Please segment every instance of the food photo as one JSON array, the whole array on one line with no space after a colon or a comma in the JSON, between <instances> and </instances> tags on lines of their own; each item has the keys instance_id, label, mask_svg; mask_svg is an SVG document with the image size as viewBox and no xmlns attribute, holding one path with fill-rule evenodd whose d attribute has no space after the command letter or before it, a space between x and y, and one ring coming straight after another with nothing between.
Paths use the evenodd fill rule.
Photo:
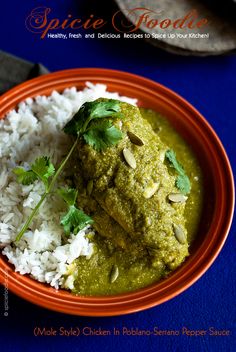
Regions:
<instances>
[{"instance_id":1,"label":"food photo","mask_svg":"<svg viewBox=\"0 0 236 352\"><path fill-rule=\"evenodd\" d=\"M84 25L74 26L81 22L81 12L86 17L92 10L84 3L79 5L72 1L69 7L53 3L52 7L37 7L30 1L19 10L23 24L17 22L24 38L20 48L16 41L2 40L0 56L1 65L0 74L0 281L2 285L2 322L7 338L4 351L17 350L30 351L38 338L37 350L53 351L59 348L78 351L86 345L89 350L109 350L115 342L125 346L128 339L134 351L139 348L138 337L142 351L153 350L173 351L182 349L220 351L224 348L230 351L236 348L235 332L233 326L235 289L233 274L236 270L233 252L235 241L233 234L235 153L233 143L235 122L233 116L236 60L231 50L225 57L213 43L210 52L206 54L204 36L198 36L198 45L203 44L204 50L190 41L184 50L184 41L163 44L162 40L146 40L154 22L148 17L160 15L152 1L139 8L127 3L131 11L124 10L124 4L115 1L104 11L92 0L93 13ZM119 30L140 33L136 37L120 36L116 40L117 17L121 17ZM24 313L27 327L16 332L15 316ZM216 9L207 8L206 15L200 5L197 20L205 16L220 17ZM223 294L226 298L218 313L212 302L218 305ZM183 18L183 26L194 16L191 12ZM16 342L8 340L9 333L16 334ZM26 48L34 42L36 50L32 52ZM215 22L209 22L212 37ZM207 31L207 19L202 27L200 31ZM67 15L62 26L59 20ZM138 25L146 18L145 26Z\"/></svg>"}]
</instances>

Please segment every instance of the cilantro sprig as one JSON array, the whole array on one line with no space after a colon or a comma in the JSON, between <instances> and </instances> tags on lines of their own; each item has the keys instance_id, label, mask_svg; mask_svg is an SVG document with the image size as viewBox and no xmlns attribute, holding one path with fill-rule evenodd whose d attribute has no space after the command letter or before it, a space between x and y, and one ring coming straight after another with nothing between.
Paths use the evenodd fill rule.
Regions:
<instances>
[{"instance_id":1,"label":"cilantro sprig","mask_svg":"<svg viewBox=\"0 0 236 352\"><path fill-rule=\"evenodd\" d=\"M40 180L44 183L45 189L39 201L32 211L32 212L21 229L17 235L15 240L18 241L20 240L28 228L39 209L46 198L52 191L58 177L72 154L78 142L78 136L66 157L64 159L59 166L57 170L55 170L54 165L50 161L48 157L43 156L37 159L36 159L35 163L31 165L31 170L25 170L22 168L16 168L12 171L17 175L17 181L25 185L33 184L36 180ZM27 176L30 175L30 178Z\"/></svg>"},{"instance_id":2,"label":"cilantro sprig","mask_svg":"<svg viewBox=\"0 0 236 352\"><path fill-rule=\"evenodd\" d=\"M119 141L123 137L122 132L112 125L111 121L108 121L104 120L104 121L96 125L91 128L87 129L87 131L83 136L86 143L93 147L96 151L101 151L111 146L116 145Z\"/></svg>"},{"instance_id":3,"label":"cilantro sprig","mask_svg":"<svg viewBox=\"0 0 236 352\"><path fill-rule=\"evenodd\" d=\"M91 146L98 151L102 151L109 147L117 144L123 137L122 132L114 126L112 124L110 120L104 120L104 121L91 124L92 121L103 118L121 118L122 116L120 112L120 102L112 99L98 101L90 102L85 103L82 107L67 124L64 128L64 132L68 134L74 135L78 135L83 136L85 142Z\"/></svg>"},{"instance_id":4,"label":"cilantro sprig","mask_svg":"<svg viewBox=\"0 0 236 352\"><path fill-rule=\"evenodd\" d=\"M189 179L184 170L181 164L177 161L175 153L173 150L170 149L166 151L165 156L167 159L171 167L175 169L178 174L177 178L175 183L177 188L184 194L185 194L189 193L191 188L191 184Z\"/></svg>"},{"instance_id":5,"label":"cilantro sprig","mask_svg":"<svg viewBox=\"0 0 236 352\"><path fill-rule=\"evenodd\" d=\"M75 205L78 193L79 192L74 189L70 188L69 189L63 188L58 190L58 194L62 197L68 206L68 211L64 215L61 220L61 225L63 225L65 233L68 235L71 233L77 234L79 230L81 230L86 226L93 223L94 221L80 209L78 209Z\"/></svg>"},{"instance_id":6,"label":"cilantro sprig","mask_svg":"<svg viewBox=\"0 0 236 352\"><path fill-rule=\"evenodd\" d=\"M100 100L85 103L81 108L66 125L63 129L65 133L76 136L74 143L66 156L59 165L57 169L55 167L47 156L43 156L36 159L29 170L19 167L14 169L13 171L17 177L18 182L27 185L33 184L37 180L42 181L45 189L39 201L28 218L20 231L16 237L16 241L20 240L28 228L37 212L48 195L54 191L56 181L70 158L76 147L80 138L83 137L84 141L98 151L101 151L116 144L121 140L123 136L120 130L113 126L110 120L105 120L98 123L91 124L91 121L103 118L121 118L120 107L120 102L112 99ZM57 191L68 205L68 210L61 220L63 226L66 234L71 232L76 233L85 226L92 223L93 220L82 211L75 206L77 195L76 190L70 189L62 189Z\"/></svg>"},{"instance_id":7,"label":"cilantro sprig","mask_svg":"<svg viewBox=\"0 0 236 352\"><path fill-rule=\"evenodd\" d=\"M29 170L25 170L24 168L20 167L13 169L13 171L17 176L17 178L18 182L23 184L24 185L29 185L35 181L39 179L43 182L46 188L48 187L48 182L51 176L53 176L55 172L55 168L53 164L50 161L49 157L43 156L44 157L37 158L33 164L31 165L31 169Z\"/></svg>"}]
</instances>

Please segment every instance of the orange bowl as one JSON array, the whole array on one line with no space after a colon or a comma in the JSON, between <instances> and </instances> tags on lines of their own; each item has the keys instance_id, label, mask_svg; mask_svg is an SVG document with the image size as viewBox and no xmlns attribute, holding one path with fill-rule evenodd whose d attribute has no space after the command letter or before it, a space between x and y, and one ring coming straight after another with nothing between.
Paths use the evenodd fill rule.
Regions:
<instances>
[{"instance_id":1,"label":"orange bowl","mask_svg":"<svg viewBox=\"0 0 236 352\"><path fill-rule=\"evenodd\" d=\"M115 91L123 95L133 97L138 99L140 106L151 108L161 113L169 119L171 123L193 149L201 165L204 177L204 211L195 242L190 249L190 255L180 268L167 278L157 283L135 292L111 296L95 297L76 296L63 290L56 290L45 284L41 284L27 276L23 276L15 272L13 267L8 263L5 257L1 256L0 261L0 277L1 283L7 283L10 290L19 296L33 303L49 309L70 314L88 316L113 316L135 312L158 305L170 299L184 291L203 275L217 257L228 235L232 219L234 207L234 183L230 164L224 149L219 139L213 129L198 111L184 99L169 89L155 82L139 76L124 72L104 69L88 68L67 70L46 75L26 82L9 91L0 97L0 114L2 118L12 109L16 108L18 103L29 97L34 97L38 95L50 95L53 90L61 91L69 87L75 86L79 89L84 88L86 81L106 84L109 91Z\"/></svg>"}]
</instances>

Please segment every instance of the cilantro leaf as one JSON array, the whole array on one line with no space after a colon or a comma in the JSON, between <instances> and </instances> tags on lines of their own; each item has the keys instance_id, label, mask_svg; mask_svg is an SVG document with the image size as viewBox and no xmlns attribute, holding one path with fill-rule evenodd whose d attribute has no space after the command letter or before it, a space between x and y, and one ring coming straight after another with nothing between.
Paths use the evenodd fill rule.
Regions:
<instances>
[{"instance_id":1,"label":"cilantro leaf","mask_svg":"<svg viewBox=\"0 0 236 352\"><path fill-rule=\"evenodd\" d=\"M75 204L77 198L78 192L78 191L72 188L60 188L62 189L58 189L57 192L69 206L71 206Z\"/></svg>"},{"instance_id":2,"label":"cilantro leaf","mask_svg":"<svg viewBox=\"0 0 236 352\"><path fill-rule=\"evenodd\" d=\"M89 124L92 120L97 119L108 117L121 117L120 110L120 101L112 99L100 100L102 99L98 99L92 102L86 102L73 117L65 126L63 130L65 133L75 135L79 134L83 134L88 128Z\"/></svg>"},{"instance_id":3,"label":"cilantro leaf","mask_svg":"<svg viewBox=\"0 0 236 352\"><path fill-rule=\"evenodd\" d=\"M175 153L173 150L167 150L165 154L166 158L168 159L171 164L171 168L172 167L180 174L185 174L184 170L181 164L177 161Z\"/></svg>"},{"instance_id":4,"label":"cilantro leaf","mask_svg":"<svg viewBox=\"0 0 236 352\"><path fill-rule=\"evenodd\" d=\"M68 235L71 233L77 234L79 231L83 229L86 225L94 223L93 222L93 220L81 210L76 207L74 205L70 206L68 211L62 218L60 223L63 225L65 233Z\"/></svg>"},{"instance_id":5,"label":"cilantro leaf","mask_svg":"<svg viewBox=\"0 0 236 352\"><path fill-rule=\"evenodd\" d=\"M63 131L67 134L73 135L77 135L81 131L83 126L85 122L84 111L84 105L83 105L78 112L75 113L75 114L69 122L64 126Z\"/></svg>"},{"instance_id":6,"label":"cilantro leaf","mask_svg":"<svg viewBox=\"0 0 236 352\"><path fill-rule=\"evenodd\" d=\"M184 170L181 164L177 161L175 153L173 150L167 150L165 154L166 157L169 162L171 167L175 169L177 171L178 175L176 179L176 187L184 194L185 194L189 193L191 188L191 184L189 179Z\"/></svg>"},{"instance_id":7,"label":"cilantro leaf","mask_svg":"<svg viewBox=\"0 0 236 352\"><path fill-rule=\"evenodd\" d=\"M94 148L95 150L100 151L104 150L108 147L115 145L121 140L123 136L122 132L115 127L114 127L110 121L104 121L90 128L83 136L87 144L88 144Z\"/></svg>"},{"instance_id":8,"label":"cilantro leaf","mask_svg":"<svg viewBox=\"0 0 236 352\"><path fill-rule=\"evenodd\" d=\"M100 118L109 117L113 117L113 116L117 117L117 113L119 113L120 109L120 101L112 99L107 99L109 100L101 101L96 101L88 103L86 103L90 105L89 106L90 120Z\"/></svg>"},{"instance_id":9,"label":"cilantro leaf","mask_svg":"<svg viewBox=\"0 0 236 352\"><path fill-rule=\"evenodd\" d=\"M48 186L48 179L52 176L54 175L55 171L54 165L51 163L49 157L43 156L41 157L36 159L35 162L31 166L32 171L42 180L46 187Z\"/></svg>"},{"instance_id":10,"label":"cilantro leaf","mask_svg":"<svg viewBox=\"0 0 236 352\"><path fill-rule=\"evenodd\" d=\"M94 223L93 222L93 220L81 210L76 207L75 204L77 198L78 192L76 189L71 188L65 189L67 188L62 188L57 191L57 192L69 206L67 213L63 216L60 223L63 225L65 233L68 235L71 233L77 234L79 230L83 229L86 225Z\"/></svg>"},{"instance_id":11,"label":"cilantro leaf","mask_svg":"<svg viewBox=\"0 0 236 352\"><path fill-rule=\"evenodd\" d=\"M189 193L191 188L191 184L189 179L187 175L179 175L176 180L176 187L184 194L185 194Z\"/></svg>"},{"instance_id":12,"label":"cilantro leaf","mask_svg":"<svg viewBox=\"0 0 236 352\"><path fill-rule=\"evenodd\" d=\"M20 167L13 169L13 173L17 176L17 181L22 184L25 185L29 185L35 182L38 178L38 176L31 170L25 170L24 168Z\"/></svg>"}]
</instances>

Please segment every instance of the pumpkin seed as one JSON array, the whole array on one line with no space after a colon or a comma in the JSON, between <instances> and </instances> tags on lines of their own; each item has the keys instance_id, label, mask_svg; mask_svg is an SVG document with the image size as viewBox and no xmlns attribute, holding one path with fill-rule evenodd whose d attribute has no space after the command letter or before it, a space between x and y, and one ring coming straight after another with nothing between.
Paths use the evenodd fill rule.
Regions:
<instances>
[{"instance_id":1,"label":"pumpkin seed","mask_svg":"<svg viewBox=\"0 0 236 352\"><path fill-rule=\"evenodd\" d=\"M123 124L121 120L118 121L118 126L121 131L122 127Z\"/></svg>"},{"instance_id":2,"label":"pumpkin seed","mask_svg":"<svg viewBox=\"0 0 236 352\"><path fill-rule=\"evenodd\" d=\"M147 186L143 194L146 199L148 199L152 197L158 189L159 187L159 182L155 183L153 182L151 185Z\"/></svg>"},{"instance_id":3,"label":"pumpkin seed","mask_svg":"<svg viewBox=\"0 0 236 352\"><path fill-rule=\"evenodd\" d=\"M182 203L186 201L188 198L188 197L180 193L171 193L168 195L168 199L172 202L178 203Z\"/></svg>"},{"instance_id":4,"label":"pumpkin seed","mask_svg":"<svg viewBox=\"0 0 236 352\"><path fill-rule=\"evenodd\" d=\"M93 180L89 180L88 184L87 185L87 194L90 196L92 192L93 188Z\"/></svg>"},{"instance_id":5,"label":"pumpkin seed","mask_svg":"<svg viewBox=\"0 0 236 352\"><path fill-rule=\"evenodd\" d=\"M179 225L173 224L174 232L175 236L179 243L183 244L186 243L186 236L181 226Z\"/></svg>"},{"instance_id":6,"label":"pumpkin seed","mask_svg":"<svg viewBox=\"0 0 236 352\"><path fill-rule=\"evenodd\" d=\"M144 145L144 141L143 143L142 139L132 132L128 131L127 133L131 142L136 145L138 146L142 146Z\"/></svg>"},{"instance_id":7,"label":"pumpkin seed","mask_svg":"<svg viewBox=\"0 0 236 352\"><path fill-rule=\"evenodd\" d=\"M163 164L164 163L166 150L161 150L160 153L160 160Z\"/></svg>"},{"instance_id":8,"label":"pumpkin seed","mask_svg":"<svg viewBox=\"0 0 236 352\"><path fill-rule=\"evenodd\" d=\"M127 163L131 168L135 169L136 167L136 161L133 155L129 149L125 148L123 150L123 155Z\"/></svg>"},{"instance_id":9,"label":"pumpkin seed","mask_svg":"<svg viewBox=\"0 0 236 352\"><path fill-rule=\"evenodd\" d=\"M113 283L116 281L119 275L119 270L117 265L113 265L112 270L111 268L110 278L110 282Z\"/></svg>"}]
</instances>

